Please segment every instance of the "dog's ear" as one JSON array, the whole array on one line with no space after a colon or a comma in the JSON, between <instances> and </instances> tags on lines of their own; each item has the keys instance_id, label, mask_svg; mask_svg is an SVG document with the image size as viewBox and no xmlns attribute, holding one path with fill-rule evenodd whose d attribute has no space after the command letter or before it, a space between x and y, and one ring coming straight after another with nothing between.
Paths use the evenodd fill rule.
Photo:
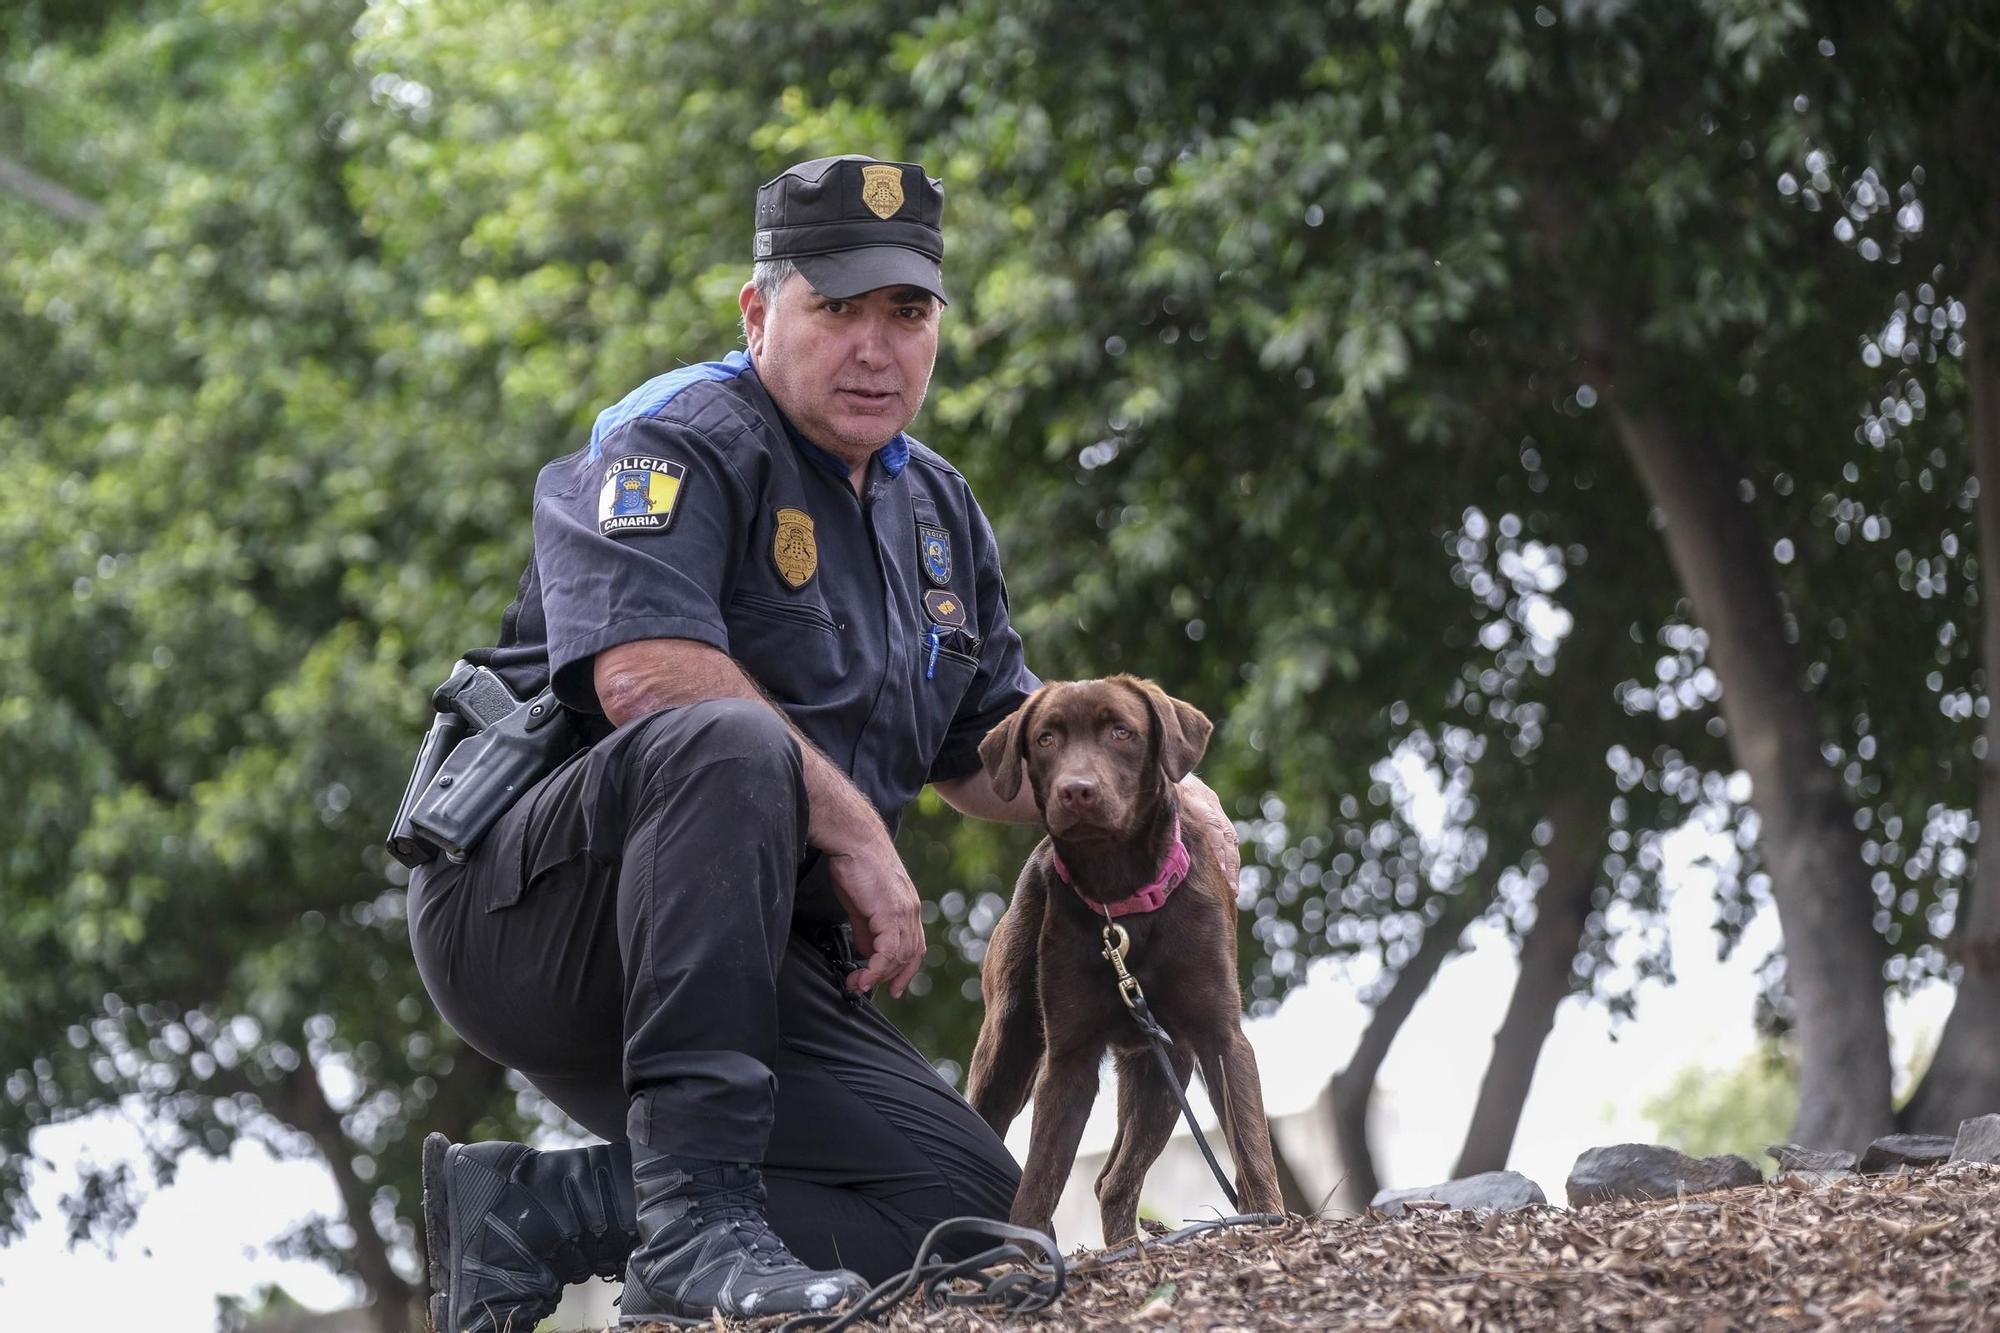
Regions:
<instances>
[{"instance_id":1,"label":"dog's ear","mask_svg":"<svg viewBox=\"0 0 2000 1333\"><path fill-rule=\"evenodd\" d=\"M1158 741L1160 765L1169 782L1177 782L1191 772L1201 759L1214 727L1204 713L1192 705L1168 695L1155 683L1134 677L1128 677L1129 682L1138 689L1151 712Z\"/></svg>"},{"instance_id":2,"label":"dog's ear","mask_svg":"<svg viewBox=\"0 0 2000 1333\"><path fill-rule=\"evenodd\" d=\"M1004 801L1013 801L1022 786L1024 753L1023 734L1027 719L1039 696L1038 691L1026 700L1010 716L990 730L980 743L978 751L983 766L990 776L995 794Z\"/></svg>"}]
</instances>

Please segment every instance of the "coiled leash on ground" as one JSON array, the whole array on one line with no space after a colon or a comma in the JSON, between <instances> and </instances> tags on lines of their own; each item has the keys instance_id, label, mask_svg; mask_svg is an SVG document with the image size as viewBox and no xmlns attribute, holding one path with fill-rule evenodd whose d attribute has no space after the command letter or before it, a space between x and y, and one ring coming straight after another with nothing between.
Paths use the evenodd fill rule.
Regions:
<instances>
[{"instance_id":1,"label":"coiled leash on ground","mask_svg":"<svg viewBox=\"0 0 2000 1333\"><path fill-rule=\"evenodd\" d=\"M1107 1250L1094 1253L1074 1268L1077 1274L1094 1272L1140 1254L1143 1250L1179 1243L1207 1232L1249 1225L1280 1225L1292 1220L1282 1214L1259 1213L1224 1216L1195 1220L1176 1230L1148 1239L1136 1239L1115 1250Z\"/></svg>"},{"instance_id":2,"label":"coiled leash on ground","mask_svg":"<svg viewBox=\"0 0 2000 1333\"><path fill-rule=\"evenodd\" d=\"M966 1217L943 1220L925 1236L913 1267L875 1286L846 1311L797 1314L779 1326L775 1333L841 1333L861 1322L880 1318L920 1287L926 1308L992 1306L1007 1314L1028 1315L1049 1308L1063 1295L1069 1270L1051 1236L1041 1232L979 1218ZM1093 1272L1139 1254L1144 1249L1175 1244L1209 1232L1240 1226L1282 1224L1290 1220L1281 1214L1259 1213L1198 1220L1154 1239L1136 1239L1121 1248L1092 1254L1073 1272ZM941 1237L966 1234L991 1235L1010 1242L954 1262L937 1257L932 1247ZM1023 1269L993 1275L987 1269L1012 1262L1024 1265ZM952 1290L955 1281L972 1281L975 1290Z\"/></svg>"},{"instance_id":3,"label":"coiled leash on ground","mask_svg":"<svg viewBox=\"0 0 2000 1333\"><path fill-rule=\"evenodd\" d=\"M981 1218L963 1217L944 1220L931 1229L918 1248L918 1258L911 1268L880 1283L844 1311L797 1314L780 1325L777 1333L803 1333L807 1330L837 1333L882 1315L920 1287L927 1310L948 1306L994 1306L1009 1314L1030 1314L1049 1307L1064 1293L1066 1266L1053 1238L1042 1232ZM1001 1238L1005 1243L960 1260L948 1261L936 1256L935 1245L942 1238L957 1235L981 1235ZM996 1274L985 1270L1009 1263L1020 1263L1024 1268ZM974 1290L955 1290L952 1282L971 1281Z\"/></svg>"}]
</instances>

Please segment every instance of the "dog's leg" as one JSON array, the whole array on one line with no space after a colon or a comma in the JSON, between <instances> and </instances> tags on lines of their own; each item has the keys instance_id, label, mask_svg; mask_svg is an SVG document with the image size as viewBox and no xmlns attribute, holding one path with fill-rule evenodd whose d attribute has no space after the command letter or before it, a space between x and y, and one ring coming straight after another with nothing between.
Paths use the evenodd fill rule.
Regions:
<instances>
[{"instance_id":1,"label":"dog's leg","mask_svg":"<svg viewBox=\"0 0 2000 1333\"><path fill-rule=\"evenodd\" d=\"M1118 1137L1096 1184L1105 1243L1112 1246L1135 1235L1137 1207L1145 1175L1170 1138L1179 1112L1177 1098L1149 1049L1123 1051L1117 1056L1118 1100ZM1193 1070L1193 1058L1178 1044L1169 1051L1180 1087L1185 1088Z\"/></svg>"},{"instance_id":2,"label":"dog's leg","mask_svg":"<svg viewBox=\"0 0 2000 1333\"><path fill-rule=\"evenodd\" d=\"M1041 930L1044 899L1039 879L1025 873L1018 885L1014 900L995 927L982 968L981 989L985 1010L968 1080L968 1102L998 1135L1004 1136L1032 1092L1044 1045L1035 945Z\"/></svg>"},{"instance_id":3,"label":"dog's leg","mask_svg":"<svg viewBox=\"0 0 2000 1333\"><path fill-rule=\"evenodd\" d=\"M1026 1164L1010 1218L1011 1223L1046 1231L1074 1161L1082 1133L1098 1090L1103 1041L1096 1040L1049 1052L1035 1095L1033 1124Z\"/></svg>"},{"instance_id":4,"label":"dog's leg","mask_svg":"<svg viewBox=\"0 0 2000 1333\"><path fill-rule=\"evenodd\" d=\"M1225 1031L1221 1051L1203 1050L1201 1058L1203 1078L1222 1121L1225 1136L1236 1168L1236 1186L1241 1213L1281 1213L1283 1208L1254 1051L1239 1027L1232 1024Z\"/></svg>"},{"instance_id":5,"label":"dog's leg","mask_svg":"<svg viewBox=\"0 0 2000 1333\"><path fill-rule=\"evenodd\" d=\"M1122 1155L1129 1136L1136 1085L1128 1070L1128 1055L1122 1052L1116 1058L1118 1098L1114 1139L1094 1184L1094 1192L1101 1202L1104 1196L1107 1180L1111 1178L1116 1164ZM1106 1231L1105 1240L1108 1245L1114 1238Z\"/></svg>"}]
</instances>

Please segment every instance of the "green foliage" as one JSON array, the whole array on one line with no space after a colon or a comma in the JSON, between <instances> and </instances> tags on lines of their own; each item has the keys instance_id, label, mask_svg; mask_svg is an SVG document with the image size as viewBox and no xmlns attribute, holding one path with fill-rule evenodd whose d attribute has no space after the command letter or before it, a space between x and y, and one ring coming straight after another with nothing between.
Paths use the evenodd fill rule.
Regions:
<instances>
[{"instance_id":1,"label":"green foliage","mask_svg":"<svg viewBox=\"0 0 2000 1333\"><path fill-rule=\"evenodd\" d=\"M1798 1081L1791 1062L1776 1042L1766 1042L1733 1067L1722 1071L1699 1064L1680 1071L1666 1090L1646 1103L1642 1112L1652 1122L1658 1141L1695 1157L1734 1153L1758 1162L1766 1145L1786 1142L1798 1109Z\"/></svg>"}]
</instances>

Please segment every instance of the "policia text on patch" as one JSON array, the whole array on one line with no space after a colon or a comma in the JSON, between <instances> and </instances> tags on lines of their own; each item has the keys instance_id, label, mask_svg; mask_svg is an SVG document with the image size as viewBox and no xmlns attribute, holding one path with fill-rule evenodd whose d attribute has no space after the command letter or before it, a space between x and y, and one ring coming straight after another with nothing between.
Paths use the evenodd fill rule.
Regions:
<instances>
[{"instance_id":1,"label":"policia text on patch","mask_svg":"<svg viewBox=\"0 0 2000 1333\"><path fill-rule=\"evenodd\" d=\"M411 869L433 860L439 852L459 863L520 794L578 749L581 741L551 689L545 688L531 699L519 700L490 668L467 658L431 696L437 716L423 742L387 843L393 856Z\"/></svg>"}]
</instances>

